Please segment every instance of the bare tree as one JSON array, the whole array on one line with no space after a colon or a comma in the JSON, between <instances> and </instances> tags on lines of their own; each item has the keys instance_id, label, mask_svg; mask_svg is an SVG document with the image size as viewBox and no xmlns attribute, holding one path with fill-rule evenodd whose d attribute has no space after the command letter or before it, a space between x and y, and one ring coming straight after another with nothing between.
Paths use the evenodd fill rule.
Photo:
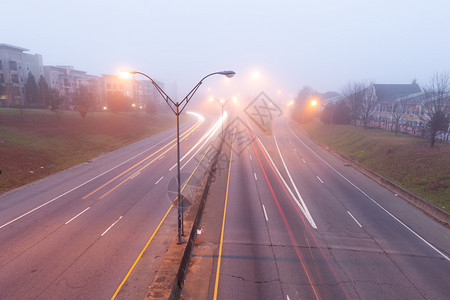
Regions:
<instances>
[{"instance_id":1,"label":"bare tree","mask_svg":"<svg viewBox=\"0 0 450 300\"><path fill-rule=\"evenodd\" d=\"M395 123L395 135L398 135L400 121L408 114L409 107L408 106L409 98L406 96L393 100L391 116Z\"/></svg>"},{"instance_id":2,"label":"bare tree","mask_svg":"<svg viewBox=\"0 0 450 300\"><path fill-rule=\"evenodd\" d=\"M345 85L342 91L342 93L344 96L347 104L350 109L350 118L354 126L357 120L361 120L366 130L373 116L373 112L377 106L378 102L374 87L372 82L369 83L362 81L359 82L350 82Z\"/></svg>"},{"instance_id":3,"label":"bare tree","mask_svg":"<svg viewBox=\"0 0 450 300\"><path fill-rule=\"evenodd\" d=\"M364 125L364 127L366 130L369 124L369 123L373 116L373 112L377 106L378 102L373 83L367 84L363 82L362 81L361 86L363 89L362 91L360 116L362 121Z\"/></svg>"},{"instance_id":4,"label":"bare tree","mask_svg":"<svg viewBox=\"0 0 450 300\"><path fill-rule=\"evenodd\" d=\"M424 89L425 95L425 99L422 104L424 112L421 118L429 135L431 148L434 147L435 143L436 137L440 132L444 133L448 131L449 123L449 118L447 114L450 112L450 78L447 72L435 73L428 84Z\"/></svg>"}]
</instances>

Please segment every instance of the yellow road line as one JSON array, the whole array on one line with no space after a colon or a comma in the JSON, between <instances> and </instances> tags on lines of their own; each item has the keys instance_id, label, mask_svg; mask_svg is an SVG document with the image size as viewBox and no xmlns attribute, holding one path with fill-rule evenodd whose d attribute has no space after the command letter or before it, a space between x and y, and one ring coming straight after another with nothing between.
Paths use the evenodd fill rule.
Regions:
<instances>
[{"instance_id":1,"label":"yellow road line","mask_svg":"<svg viewBox=\"0 0 450 300\"><path fill-rule=\"evenodd\" d=\"M171 210L173 206L173 203L169 208L153 233L143 249L140 253L138 257L135 261L123 280L122 281L114 294L111 299L115 299L117 295L135 267L145 251L156 234L159 229Z\"/></svg>"},{"instance_id":2,"label":"yellow road line","mask_svg":"<svg viewBox=\"0 0 450 300\"><path fill-rule=\"evenodd\" d=\"M127 178L115 186L107 192L100 197L98 198L101 199L102 199L115 190L122 185L128 181L133 177L146 168L165 154L176 146L176 143L169 148L151 161L132 174ZM190 132L182 138L181 137L180 142L182 141L190 135L193 131ZM197 125L197 126L198 127L200 124ZM195 127L194 130L196 129Z\"/></svg>"},{"instance_id":3,"label":"yellow road line","mask_svg":"<svg viewBox=\"0 0 450 300\"><path fill-rule=\"evenodd\" d=\"M116 176L107 182L83 197L82 198L83 200L89 197L118 178L129 171L141 164L147 160L154 155L161 151L172 143L176 141L176 139L174 139L162 147L158 150L148 156L126 170ZM200 122L197 122L197 123L190 127L187 131L182 134L182 136L188 134L192 133L200 124Z\"/></svg>"},{"instance_id":4,"label":"yellow road line","mask_svg":"<svg viewBox=\"0 0 450 300\"><path fill-rule=\"evenodd\" d=\"M118 294L125 283L129 277L145 251L156 234L164 221L173 207L174 207L174 204L172 203L157 227L146 244L133 264L123 280L122 281L112 297L111 300L115 299ZM206 151L191 174L181 190L181 192L183 191L189 182L191 178L198 168L211 147L212 142Z\"/></svg>"},{"instance_id":5,"label":"yellow road line","mask_svg":"<svg viewBox=\"0 0 450 300\"><path fill-rule=\"evenodd\" d=\"M234 138L233 137L232 141L230 153L229 165L228 170L228 174L226 190L224 209L222 225L220 240L219 246L219 250L217 266L215 282L213 299L216 300L217 298L218 287L219 279L220 272L221 260L223 245L223 240L225 224L227 205L228 197L229 185L231 169L232 156L233 152L232 152L234 140Z\"/></svg>"}]
</instances>

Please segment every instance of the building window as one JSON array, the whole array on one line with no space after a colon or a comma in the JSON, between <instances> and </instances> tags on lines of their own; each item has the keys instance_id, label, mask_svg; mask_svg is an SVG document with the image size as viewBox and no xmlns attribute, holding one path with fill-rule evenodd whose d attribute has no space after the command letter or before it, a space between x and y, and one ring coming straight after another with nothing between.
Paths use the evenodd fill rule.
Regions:
<instances>
[{"instance_id":1,"label":"building window","mask_svg":"<svg viewBox=\"0 0 450 300\"><path fill-rule=\"evenodd\" d=\"M107 89L111 89L111 84L109 83L107 83Z\"/></svg>"},{"instance_id":2,"label":"building window","mask_svg":"<svg viewBox=\"0 0 450 300\"><path fill-rule=\"evenodd\" d=\"M29 71L30 70L28 62L26 65L27 71Z\"/></svg>"},{"instance_id":3,"label":"building window","mask_svg":"<svg viewBox=\"0 0 450 300\"><path fill-rule=\"evenodd\" d=\"M11 74L11 81L14 83L19 83L19 78L17 74Z\"/></svg>"},{"instance_id":4,"label":"building window","mask_svg":"<svg viewBox=\"0 0 450 300\"><path fill-rule=\"evenodd\" d=\"M17 71L17 62L15 61L9 61L9 66L11 71L12 70Z\"/></svg>"},{"instance_id":5,"label":"building window","mask_svg":"<svg viewBox=\"0 0 450 300\"><path fill-rule=\"evenodd\" d=\"M2 60L0 60L0 70L3 70L2 64Z\"/></svg>"},{"instance_id":6,"label":"building window","mask_svg":"<svg viewBox=\"0 0 450 300\"><path fill-rule=\"evenodd\" d=\"M4 74L2 73L0 73L0 83L4 83L5 82L4 78Z\"/></svg>"}]
</instances>

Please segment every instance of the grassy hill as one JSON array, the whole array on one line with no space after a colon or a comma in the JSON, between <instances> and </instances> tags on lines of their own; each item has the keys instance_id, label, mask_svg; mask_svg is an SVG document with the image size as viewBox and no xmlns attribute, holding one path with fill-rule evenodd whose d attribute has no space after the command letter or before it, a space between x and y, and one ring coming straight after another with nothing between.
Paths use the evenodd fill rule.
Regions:
<instances>
[{"instance_id":1,"label":"grassy hill","mask_svg":"<svg viewBox=\"0 0 450 300\"><path fill-rule=\"evenodd\" d=\"M60 124L57 122L56 115L48 110L25 110L23 121L18 109L12 109L2 108L0 112L0 171L0 193L22 185L91 159L103 153L109 152L173 126L175 121L174 116L166 114L152 115L142 112L116 113L105 112L89 113L84 120L78 112L64 111Z\"/></svg>"},{"instance_id":2,"label":"grassy hill","mask_svg":"<svg viewBox=\"0 0 450 300\"><path fill-rule=\"evenodd\" d=\"M421 197L430 201L446 211L450 211L450 143L438 143L434 148L430 148L427 140L420 138L402 134L395 136L393 132L377 129L364 130L364 128L347 125L333 125L331 132L331 147L335 150L359 163ZM304 129L316 139L327 145L330 140L330 126L321 122L315 122L304 125Z\"/></svg>"}]
</instances>

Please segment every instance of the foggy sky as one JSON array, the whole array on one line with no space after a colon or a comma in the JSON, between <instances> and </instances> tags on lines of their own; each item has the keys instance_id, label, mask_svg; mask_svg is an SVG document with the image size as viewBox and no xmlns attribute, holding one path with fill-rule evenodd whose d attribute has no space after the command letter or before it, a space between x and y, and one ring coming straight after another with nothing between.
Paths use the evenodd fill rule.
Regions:
<instances>
[{"instance_id":1,"label":"foggy sky","mask_svg":"<svg viewBox=\"0 0 450 300\"><path fill-rule=\"evenodd\" d=\"M269 94L296 95L301 86L308 85L321 92L333 90L338 91L350 80L370 80L380 83L408 83L415 79L421 84L425 83L435 71L450 70L450 2L445 0L426 1L418 0L367 0L249 1L229 0L225 1L197 0L193 1L105 0L50 1L46 0L0 0L1 19L0 42L31 49L29 53L41 53L45 65L71 65L92 75L113 74L125 68L143 72L165 83L168 89L176 82L178 89L178 97L184 96L204 75L216 71L232 69L237 73L232 83L220 78L209 78L202 87L203 94L232 95L256 94L260 90ZM257 84L250 76L256 69L261 73Z\"/></svg>"}]
</instances>

